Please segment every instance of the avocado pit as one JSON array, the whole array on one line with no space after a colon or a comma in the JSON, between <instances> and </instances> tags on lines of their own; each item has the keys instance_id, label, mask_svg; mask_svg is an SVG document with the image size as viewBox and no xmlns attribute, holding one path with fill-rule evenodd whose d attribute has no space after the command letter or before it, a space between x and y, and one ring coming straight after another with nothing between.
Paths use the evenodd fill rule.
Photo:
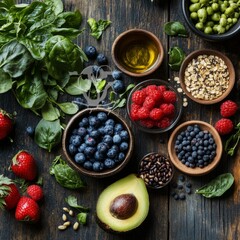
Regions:
<instances>
[{"instance_id":1,"label":"avocado pit","mask_svg":"<svg viewBox=\"0 0 240 240\"><path fill-rule=\"evenodd\" d=\"M113 200L110 205L110 212L112 216L118 219L125 220L123 219L127 219L134 215L134 214L136 211L138 206L138 202L136 197L132 194L122 194L113 199Z\"/></svg>"}]
</instances>

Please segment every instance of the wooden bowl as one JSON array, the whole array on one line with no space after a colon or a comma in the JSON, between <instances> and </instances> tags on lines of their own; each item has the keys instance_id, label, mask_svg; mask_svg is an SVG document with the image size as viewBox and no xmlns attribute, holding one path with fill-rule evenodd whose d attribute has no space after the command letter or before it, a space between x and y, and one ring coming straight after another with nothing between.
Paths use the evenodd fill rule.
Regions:
<instances>
[{"instance_id":1,"label":"wooden bowl","mask_svg":"<svg viewBox=\"0 0 240 240\"><path fill-rule=\"evenodd\" d=\"M114 62L119 69L123 72L130 76L135 77L141 77L146 76L152 73L157 70L160 66L163 60L164 54L164 50L161 41L152 33L148 31L141 29L130 29L120 34L114 41L112 48L112 57ZM148 64L143 63L141 59L148 59ZM142 63L137 64L139 60ZM140 56L138 61L137 59L138 56Z\"/></svg>"},{"instance_id":2,"label":"wooden bowl","mask_svg":"<svg viewBox=\"0 0 240 240\"><path fill-rule=\"evenodd\" d=\"M214 104L221 101L228 96L234 86L235 80L235 72L234 67L232 63L228 57L221 53L221 52L209 49L200 49L202 50L197 50L188 55L183 62L180 69L179 75L181 87L187 96L194 101L201 104ZM218 97L211 100L207 100L203 99L194 97L191 92L187 90L187 87L185 83L185 71L191 61L202 55L212 55L217 56L222 59L225 63L227 67L229 74L229 84L226 90L219 96ZM199 82L198 78L197 81Z\"/></svg>"},{"instance_id":3,"label":"wooden bowl","mask_svg":"<svg viewBox=\"0 0 240 240\"><path fill-rule=\"evenodd\" d=\"M66 127L63 134L62 145L64 154L69 164L78 172L87 176L98 178L102 178L111 176L119 172L126 166L130 159L132 155L133 150L134 142L133 136L131 130L128 126L124 119L116 113L112 111L102 108L89 108L81 111L71 118ZM85 117L87 117L91 114L96 114L100 112L105 112L109 118L107 119L112 118L117 123L121 123L123 127L123 129L127 131L129 136L128 144L129 144L128 148L125 154L125 159L114 166L113 168L109 169L102 169L104 170L98 172L84 168L82 165L75 162L74 157L69 151L68 146L70 138L74 129L78 128L79 121Z\"/></svg>"},{"instance_id":4,"label":"wooden bowl","mask_svg":"<svg viewBox=\"0 0 240 240\"><path fill-rule=\"evenodd\" d=\"M221 138L220 136L213 126L203 121L191 120L193 121L188 121L178 126L172 133L169 139L168 144L168 152L170 159L175 167L181 171L189 175L198 176L206 174L213 170L218 164L220 161L222 154L223 148ZM200 128L202 130L206 130L210 133L212 134L214 141L215 139L216 149L216 155L214 158L207 166L191 168L182 163L178 157L175 150L175 143L179 134L187 129L188 126L192 125L196 125L197 124Z\"/></svg>"}]
</instances>

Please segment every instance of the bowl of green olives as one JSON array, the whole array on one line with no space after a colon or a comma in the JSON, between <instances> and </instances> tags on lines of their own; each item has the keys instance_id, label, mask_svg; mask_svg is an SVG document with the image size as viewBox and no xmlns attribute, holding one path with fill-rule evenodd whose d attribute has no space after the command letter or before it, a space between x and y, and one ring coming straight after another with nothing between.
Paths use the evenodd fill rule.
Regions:
<instances>
[{"instance_id":1,"label":"bowl of green olives","mask_svg":"<svg viewBox=\"0 0 240 240\"><path fill-rule=\"evenodd\" d=\"M206 40L211 41L223 41L232 38L240 33L240 2L237 0L230 0L226 1L218 0L182 0L182 8L184 17L190 29L197 35Z\"/></svg>"}]
</instances>

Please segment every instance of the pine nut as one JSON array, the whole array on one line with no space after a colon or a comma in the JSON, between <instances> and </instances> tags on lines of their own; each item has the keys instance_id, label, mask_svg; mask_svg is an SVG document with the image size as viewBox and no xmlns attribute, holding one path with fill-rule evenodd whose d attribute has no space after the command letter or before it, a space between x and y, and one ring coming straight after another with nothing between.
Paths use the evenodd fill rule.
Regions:
<instances>
[{"instance_id":1,"label":"pine nut","mask_svg":"<svg viewBox=\"0 0 240 240\"><path fill-rule=\"evenodd\" d=\"M78 221L77 223L76 221L73 226L73 229L76 230L78 229L79 225Z\"/></svg>"},{"instance_id":2,"label":"pine nut","mask_svg":"<svg viewBox=\"0 0 240 240\"><path fill-rule=\"evenodd\" d=\"M74 214L72 210L70 210L69 213L70 216L73 216Z\"/></svg>"},{"instance_id":3,"label":"pine nut","mask_svg":"<svg viewBox=\"0 0 240 240\"><path fill-rule=\"evenodd\" d=\"M65 221L63 225L66 226L70 226L71 224L71 222L69 221L66 222Z\"/></svg>"},{"instance_id":4,"label":"pine nut","mask_svg":"<svg viewBox=\"0 0 240 240\"><path fill-rule=\"evenodd\" d=\"M65 230L67 227L68 226L60 225L58 227L59 230Z\"/></svg>"},{"instance_id":5,"label":"pine nut","mask_svg":"<svg viewBox=\"0 0 240 240\"><path fill-rule=\"evenodd\" d=\"M68 214L70 210L68 208L64 207L63 206L63 211L68 212Z\"/></svg>"},{"instance_id":6,"label":"pine nut","mask_svg":"<svg viewBox=\"0 0 240 240\"><path fill-rule=\"evenodd\" d=\"M67 220L67 218L66 214L63 214L62 216L62 220L65 221Z\"/></svg>"}]
</instances>

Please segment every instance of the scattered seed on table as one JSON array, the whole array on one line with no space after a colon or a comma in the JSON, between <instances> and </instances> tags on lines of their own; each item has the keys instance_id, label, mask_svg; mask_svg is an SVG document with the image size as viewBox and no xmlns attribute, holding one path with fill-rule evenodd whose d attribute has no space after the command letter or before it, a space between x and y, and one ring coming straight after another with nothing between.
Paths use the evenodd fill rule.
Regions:
<instances>
[{"instance_id":1,"label":"scattered seed on table","mask_svg":"<svg viewBox=\"0 0 240 240\"><path fill-rule=\"evenodd\" d=\"M74 214L72 210L70 210L69 213L70 216L73 216Z\"/></svg>"},{"instance_id":2,"label":"scattered seed on table","mask_svg":"<svg viewBox=\"0 0 240 240\"><path fill-rule=\"evenodd\" d=\"M65 221L63 225L66 226L70 226L71 224L71 222L70 221L66 221L66 223Z\"/></svg>"},{"instance_id":3,"label":"scattered seed on table","mask_svg":"<svg viewBox=\"0 0 240 240\"><path fill-rule=\"evenodd\" d=\"M63 206L63 211L68 212L68 214L70 210L68 208L64 207Z\"/></svg>"},{"instance_id":4,"label":"scattered seed on table","mask_svg":"<svg viewBox=\"0 0 240 240\"><path fill-rule=\"evenodd\" d=\"M76 221L73 226L73 229L76 230L78 229L79 225L78 221L77 223Z\"/></svg>"},{"instance_id":5,"label":"scattered seed on table","mask_svg":"<svg viewBox=\"0 0 240 240\"><path fill-rule=\"evenodd\" d=\"M67 218L66 214L63 214L62 216L62 220L65 221L67 220Z\"/></svg>"},{"instance_id":6,"label":"scattered seed on table","mask_svg":"<svg viewBox=\"0 0 240 240\"><path fill-rule=\"evenodd\" d=\"M64 225L63 225L59 225L58 228L60 230L64 230L68 227Z\"/></svg>"}]
</instances>

